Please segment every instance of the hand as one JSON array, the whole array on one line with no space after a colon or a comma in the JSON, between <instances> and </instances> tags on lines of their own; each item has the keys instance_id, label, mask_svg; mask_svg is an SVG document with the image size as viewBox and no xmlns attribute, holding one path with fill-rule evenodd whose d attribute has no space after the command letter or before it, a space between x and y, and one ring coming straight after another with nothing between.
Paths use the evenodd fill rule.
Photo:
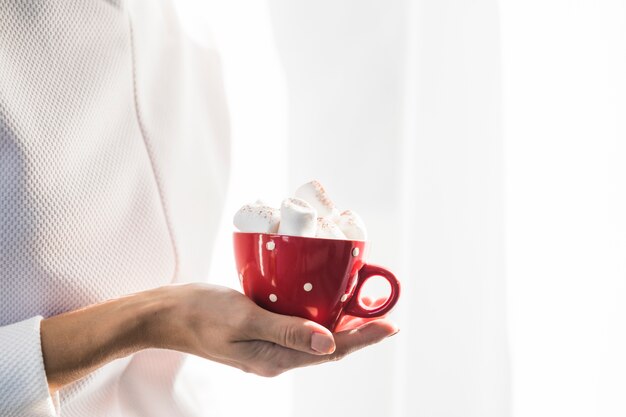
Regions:
<instances>
[{"instance_id":1,"label":"hand","mask_svg":"<svg viewBox=\"0 0 626 417\"><path fill-rule=\"evenodd\" d=\"M392 323L383 319L368 321L361 319L350 321L351 327L343 326L341 331L334 334L315 322L297 317L276 314L263 309L239 292L219 286L200 284L188 284L168 287L159 290L168 291L174 306L153 331L156 337L152 344L158 347L173 349L190 353L263 376L275 376L290 369L341 359L346 355L364 347L378 342L396 333L399 329ZM371 304L371 299L363 302Z\"/></svg>"},{"instance_id":2,"label":"hand","mask_svg":"<svg viewBox=\"0 0 626 417\"><path fill-rule=\"evenodd\" d=\"M367 323L380 320L386 318L387 314L374 318L366 318L354 316L346 315L341 318L337 326L337 331L342 331L355 329L360 327ZM376 299L375 300L367 296L363 296L360 301L366 307L373 309L378 307L385 303L388 297L384 297Z\"/></svg>"},{"instance_id":3,"label":"hand","mask_svg":"<svg viewBox=\"0 0 626 417\"><path fill-rule=\"evenodd\" d=\"M340 332L333 334L318 324L301 318L274 314L259 307L241 293L222 287L198 284L166 286L110 300L41 320L41 346L48 383L51 393L83 377L109 362L147 348L166 348L194 354L250 372L265 376L275 376L289 369L339 359L351 352L380 341L397 332L396 326L385 319L368 322L363 319L347 318Z\"/></svg>"}]
</instances>

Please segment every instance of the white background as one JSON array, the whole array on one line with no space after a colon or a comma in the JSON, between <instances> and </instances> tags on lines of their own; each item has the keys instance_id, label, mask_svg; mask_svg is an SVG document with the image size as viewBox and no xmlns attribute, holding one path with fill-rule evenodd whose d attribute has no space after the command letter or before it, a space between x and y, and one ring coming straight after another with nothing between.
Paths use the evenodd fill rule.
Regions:
<instances>
[{"instance_id":1,"label":"white background","mask_svg":"<svg viewBox=\"0 0 626 417\"><path fill-rule=\"evenodd\" d=\"M626 2L614 0L470 1L458 0L359 0L300 2L289 0L184 1L179 4L186 30L197 42L221 49L234 135L231 188L210 280L237 288L230 245L231 217L240 204L261 197L277 204L300 184L314 178L321 180L340 206L358 211L367 223L373 244L369 260L393 268L404 283L402 299L392 317L402 327L399 335L337 363L294 371L273 379L263 379L195 358L187 364L196 379L197 400L211 416L373 416L457 417L626 416L626 220L626 80ZM213 31L215 43L208 42L207 30Z\"/></svg>"}]
</instances>

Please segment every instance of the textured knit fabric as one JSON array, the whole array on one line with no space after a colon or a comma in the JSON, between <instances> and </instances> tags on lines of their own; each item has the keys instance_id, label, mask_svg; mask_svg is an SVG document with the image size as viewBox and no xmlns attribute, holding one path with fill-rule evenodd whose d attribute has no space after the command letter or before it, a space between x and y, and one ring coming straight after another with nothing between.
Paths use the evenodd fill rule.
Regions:
<instances>
[{"instance_id":1,"label":"textured knit fabric","mask_svg":"<svg viewBox=\"0 0 626 417\"><path fill-rule=\"evenodd\" d=\"M0 387L0 410L2 416L47 416L54 415L55 411L54 405L48 389L40 345L39 328L41 317L39 316L11 325L0 327L0 375L3 383Z\"/></svg>"},{"instance_id":2,"label":"textured knit fabric","mask_svg":"<svg viewBox=\"0 0 626 417\"><path fill-rule=\"evenodd\" d=\"M228 169L227 120L217 54L212 50L199 49L181 34L174 11L167 2L152 0L40 0L36 1L0 0L0 416L134 416L167 417L203 415L176 395L184 355L173 351L147 350L113 362L61 390L57 399L49 396L41 351L39 327L40 319L112 298L174 282L205 280L224 196Z\"/></svg>"}]
</instances>

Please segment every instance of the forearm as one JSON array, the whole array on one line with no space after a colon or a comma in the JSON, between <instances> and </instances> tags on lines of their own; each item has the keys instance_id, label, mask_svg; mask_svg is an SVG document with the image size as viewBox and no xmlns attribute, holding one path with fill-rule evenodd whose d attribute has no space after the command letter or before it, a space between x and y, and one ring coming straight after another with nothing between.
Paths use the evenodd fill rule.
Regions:
<instances>
[{"instance_id":1,"label":"forearm","mask_svg":"<svg viewBox=\"0 0 626 417\"><path fill-rule=\"evenodd\" d=\"M199 356L263 376L273 376L290 369L338 359L353 351L377 342L398 331L396 326L383 320L368 323L359 328L342 331L334 335L317 323L297 317L276 314L263 309L241 293L228 288L206 284L188 284L163 287L109 301L40 321L41 343L49 389L53 392L83 377L111 361L150 347L175 350Z\"/></svg>"},{"instance_id":2,"label":"forearm","mask_svg":"<svg viewBox=\"0 0 626 417\"><path fill-rule=\"evenodd\" d=\"M53 392L75 381L111 361L149 347L157 347L159 335L162 331L159 320L172 306L164 289L156 289L131 295L90 306L46 319L41 322L41 341L45 367L49 388Z\"/></svg>"}]
</instances>

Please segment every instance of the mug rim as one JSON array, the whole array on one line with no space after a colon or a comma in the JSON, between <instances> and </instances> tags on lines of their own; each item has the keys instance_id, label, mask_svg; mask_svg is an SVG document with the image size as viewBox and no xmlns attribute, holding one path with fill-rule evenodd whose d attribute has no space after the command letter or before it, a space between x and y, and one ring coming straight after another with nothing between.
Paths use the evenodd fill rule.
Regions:
<instances>
[{"instance_id":1,"label":"mug rim","mask_svg":"<svg viewBox=\"0 0 626 417\"><path fill-rule=\"evenodd\" d=\"M262 235L274 237L279 238L286 237L294 239L320 240L336 241L341 242L349 242L364 243L366 244L370 242L369 240L344 239L329 238L319 237L313 237L297 236L274 233L253 232L249 232L233 231L233 236L238 234L243 235Z\"/></svg>"}]
</instances>

